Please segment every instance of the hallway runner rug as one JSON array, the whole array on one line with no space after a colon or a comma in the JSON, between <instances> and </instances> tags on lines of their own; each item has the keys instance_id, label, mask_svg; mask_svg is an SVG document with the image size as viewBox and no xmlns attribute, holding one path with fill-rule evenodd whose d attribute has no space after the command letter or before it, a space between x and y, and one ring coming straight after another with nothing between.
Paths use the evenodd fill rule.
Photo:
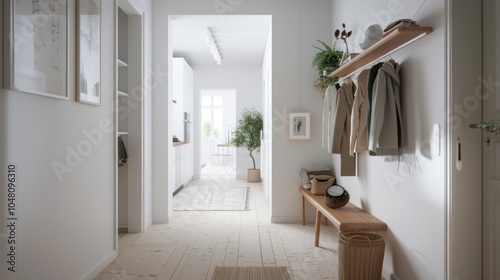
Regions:
<instances>
[{"instance_id":1,"label":"hallway runner rug","mask_svg":"<svg viewBox=\"0 0 500 280\"><path fill-rule=\"evenodd\" d=\"M248 187L232 187L210 186L188 186L181 189L173 198L173 209L176 211L244 211L249 209L247 205L249 189Z\"/></svg>"},{"instance_id":2,"label":"hallway runner rug","mask_svg":"<svg viewBox=\"0 0 500 280\"><path fill-rule=\"evenodd\" d=\"M286 267L216 267L213 275L212 280L289 280L290 278L288 273Z\"/></svg>"}]
</instances>

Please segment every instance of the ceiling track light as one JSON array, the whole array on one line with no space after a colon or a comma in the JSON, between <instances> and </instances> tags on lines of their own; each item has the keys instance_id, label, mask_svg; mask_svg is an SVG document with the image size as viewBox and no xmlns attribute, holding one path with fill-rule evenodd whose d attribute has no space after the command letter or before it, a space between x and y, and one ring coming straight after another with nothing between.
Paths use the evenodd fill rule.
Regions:
<instances>
[{"instance_id":1,"label":"ceiling track light","mask_svg":"<svg viewBox=\"0 0 500 280\"><path fill-rule=\"evenodd\" d=\"M222 59L222 57L219 46L218 45L214 35L211 27L208 27L207 30L207 44L210 48L211 54L212 52L213 57L217 64L217 65L221 65Z\"/></svg>"}]
</instances>

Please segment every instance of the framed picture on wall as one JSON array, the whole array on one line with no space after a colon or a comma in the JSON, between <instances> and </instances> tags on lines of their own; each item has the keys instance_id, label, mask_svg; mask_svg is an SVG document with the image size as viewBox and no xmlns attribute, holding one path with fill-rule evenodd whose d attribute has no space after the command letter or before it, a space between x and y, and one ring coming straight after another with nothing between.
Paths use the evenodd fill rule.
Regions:
<instances>
[{"instance_id":1,"label":"framed picture on wall","mask_svg":"<svg viewBox=\"0 0 500 280\"><path fill-rule=\"evenodd\" d=\"M289 129L290 133L289 138L292 139L310 139L310 113L290 113L289 116Z\"/></svg>"},{"instance_id":2,"label":"framed picture on wall","mask_svg":"<svg viewBox=\"0 0 500 280\"><path fill-rule=\"evenodd\" d=\"M4 85L6 89L62 99L68 99L68 48L67 44L68 32L68 7L66 1L50 0L8 0L3 2L7 19L5 22L8 40L4 40L6 54L4 73Z\"/></svg>"},{"instance_id":3,"label":"framed picture on wall","mask_svg":"<svg viewBox=\"0 0 500 280\"><path fill-rule=\"evenodd\" d=\"M77 76L77 101L90 104L97 105L101 104L101 86L100 82L101 76L100 54L101 32L101 0L78 0L77 3Z\"/></svg>"}]
</instances>

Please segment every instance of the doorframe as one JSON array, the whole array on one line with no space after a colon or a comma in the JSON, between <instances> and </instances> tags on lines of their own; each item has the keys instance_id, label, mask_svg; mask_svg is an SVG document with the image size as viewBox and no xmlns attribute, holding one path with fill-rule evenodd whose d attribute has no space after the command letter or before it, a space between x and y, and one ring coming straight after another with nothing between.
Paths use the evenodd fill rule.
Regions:
<instances>
[{"instance_id":1,"label":"doorframe","mask_svg":"<svg viewBox=\"0 0 500 280\"><path fill-rule=\"evenodd\" d=\"M496 45L495 41L498 34L495 24L496 22L494 17L498 7L498 1L490 0L483 0L483 17L482 21L483 45L482 51L483 59L483 75L487 84L483 85L484 89L482 93L483 101L482 122L489 122L498 118L495 105L498 95L494 95L496 83L494 74L498 74L498 69L494 60L498 51L495 49ZM491 216L494 205L494 201L490 191L494 188L493 177L492 179L495 161L493 159L496 150L495 145L497 136L488 134L486 131L482 131L483 138L482 143L483 151L482 156L482 164L489 164L483 167L482 187L483 203L483 221L493 220ZM494 274L495 260L495 251L491 249L493 248L495 236L492 235L495 224L483 222L482 229L482 265L482 279L490 280L495 279L493 276L499 276ZM489 259L484 257L489 255ZM486 137L490 137L487 141ZM487 146L485 142L489 143Z\"/></svg>"},{"instance_id":2,"label":"doorframe","mask_svg":"<svg viewBox=\"0 0 500 280\"><path fill-rule=\"evenodd\" d=\"M141 50L139 66L136 72L139 72L138 80L140 80L139 91L139 96L137 96L137 91L131 92L129 98L134 98L134 101L139 103L137 107L140 111L136 125L141 135L135 138L140 139L139 148L140 159L136 160L138 166L139 178L136 182L138 187L133 188L134 193L139 195L128 197L128 210L129 220L128 224L129 232L142 232L147 228L147 220L145 217L145 184L144 171L145 167L144 162L145 149L144 144L144 131L145 127L144 122L145 105L144 98L144 89L145 41L145 11L137 5L134 0L114 0L114 27L114 61L118 61L118 25L119 9L121 9L129 16L138 17L139 27L141 31L139 44ZM114 249L118 251L118 230L119 226L118 213L118 206L119 202L118 195L118 164L115 164L113 169L114 173L114 202L113 228L115 232L114 243ZM115 127L118 128L118 116L119 112L118 107L118 67L115 67L114 84L114 102L113 107L115 119L114 121ZM130 231L130 210L139 211L133 219L134 228ZM115 140L114 159L118 159L118 144ZM115 128L115 139L118 139L118 132ZM131 200L136 206L131 208L130 204ZM129 185L128 191L130 195L131 188ZM137 97L140 97L138 101Z\"/></svg>"},{"instance_id":3,"label":"doorframe","mask_svg":"<svg viewBox=\"0 0 500 280\"><path fill-rule=\"evenodd\" d=\"M447 171L446 198L446 279L479 279L482 272L482 193L481 189L482 183L481 164L482 160L481 147L481 131L471 131L468 124L481 122L482 117L481 100L477 100L479 108L475 106L475 92L478 87L481 93L482 83L482 32L477 32L482 30L482 5L465 0L448 0L446 4L447 14L447 54L446 63L447 67L446 120L447 157L446 167ZM481 51L472 53L470 49L477 49Z\"/></svg>"}]
</instances>

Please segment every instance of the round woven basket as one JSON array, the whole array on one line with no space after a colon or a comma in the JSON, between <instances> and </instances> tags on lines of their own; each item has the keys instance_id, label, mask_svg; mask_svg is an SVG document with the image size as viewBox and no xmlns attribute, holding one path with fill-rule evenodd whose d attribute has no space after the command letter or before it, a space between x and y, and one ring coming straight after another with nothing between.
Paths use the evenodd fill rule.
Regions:
<instances>
[{"instance_id":1,"label":"round woven basket","mask_svg":"<svg viewBox=\"0 0 500 280\"><path fill-rule=\"evenodd\" d=\"M383 256L384 258L385 241L381 235L371 232L351 232L341 234L339 240L339 278L342 280L357 280L361 279L366 280L379 280L382 278Z\"/></svg>"}]
</instances>

